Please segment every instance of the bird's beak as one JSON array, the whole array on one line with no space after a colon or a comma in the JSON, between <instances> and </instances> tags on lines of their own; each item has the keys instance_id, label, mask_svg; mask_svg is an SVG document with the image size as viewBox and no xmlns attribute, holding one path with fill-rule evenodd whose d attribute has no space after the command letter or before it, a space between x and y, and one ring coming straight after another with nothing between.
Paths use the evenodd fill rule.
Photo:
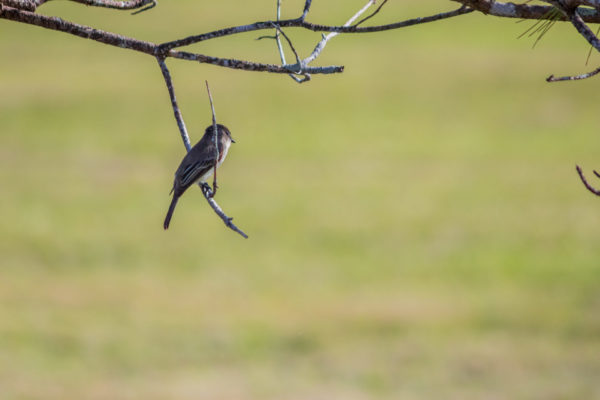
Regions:
<instances>
[{"instance_id":1,"label":"bird's beak","mask_svg":"<svg viewBox=\"0 0 600 400\"><path fill-rule=\"evenodd\" d=\"M232 138L230 138L232 143L236 143L236 141Z\"/></svg>"}]
</instances>

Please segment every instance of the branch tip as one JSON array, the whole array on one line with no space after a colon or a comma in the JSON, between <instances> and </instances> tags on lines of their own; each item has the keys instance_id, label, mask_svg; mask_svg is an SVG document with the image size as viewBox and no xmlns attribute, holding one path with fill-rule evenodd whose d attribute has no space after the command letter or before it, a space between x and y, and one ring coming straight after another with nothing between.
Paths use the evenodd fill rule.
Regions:
<instances>
[{"instance_id":1,"label":"branch tip","mask_svg":"<svg viewBox=\"0 0 600 400\"><path fill-rule=\"evenodd\" d=\"M589 191L595 195L600 197L600 191L599 189L595 189L587 180L580 166L576 164L576 170L582 182L587 189ZM594 169L594 173L599 179L600 177L600 173L599 173L595 170Z\"/></svg>"}]
</instances>

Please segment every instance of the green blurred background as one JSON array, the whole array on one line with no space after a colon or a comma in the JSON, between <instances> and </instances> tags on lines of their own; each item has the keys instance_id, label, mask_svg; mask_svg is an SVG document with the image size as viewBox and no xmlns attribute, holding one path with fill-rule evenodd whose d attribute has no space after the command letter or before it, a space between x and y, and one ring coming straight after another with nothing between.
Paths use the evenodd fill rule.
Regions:
<instances>
[{"instance_id":1,"label":"green blurred background","mask_svg":"<svg viewBox=\"0 0 600 400\"><path fill-rule=\"evenodd\" d=\"M515 39L532 24L475 15L385 33L340 36L331 41L316 65L344 64L342 75L314 76L310 83L298 86L285 76L237 71L169 59L185 121L195 143L211 119L203 80L210 80L219 120L228 125L237 141L220 173L219 203L251 237L245 240L225 228L195 188L181 199L168 233L161 229L174 173L184 151L159 69L153 58L32 26L0 20L0 202L0 399L600 399L600 201L585 190L573 169L580 162L592 180L591 168L600 168L599 149L598 79L581 82L546 84L545 76L585 72L600 63L598 55L585 67L587 44L566 24L554 27L533 51L534 38ZM65 2L50 2L40 12L155 42L273 17L275 0L254 2L177 0L137 16ZM215 40L192 48L206 54L277 63L276 44L253 33ZM451 9L457 5L446 0L390 2L372 23L383 23ZM364 0L315 1L309 20L339 25L364 4ZM319 38L319 34L289 29L300 52L307 55ZM303 1L284 1L284 18L298 15Z\"/></svg>"}]
</instances>

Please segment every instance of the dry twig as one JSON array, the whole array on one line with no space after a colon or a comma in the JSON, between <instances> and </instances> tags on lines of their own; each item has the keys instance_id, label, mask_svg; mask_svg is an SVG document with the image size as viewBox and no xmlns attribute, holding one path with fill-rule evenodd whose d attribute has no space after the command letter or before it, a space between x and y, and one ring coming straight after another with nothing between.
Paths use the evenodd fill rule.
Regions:
<instances>
[{"instance_id":1,"label":"dry twig","mask_svg":"<svg viewBox=\"0 0 600 400\"><path fill-rule=\"evenodd\" d=\"M211 197L215 196L218 188L217 181L217 166L219 158L219 146L217 125L216 118L215 110L212 96L209 85L207 79L205 82L209 99L212 114L213 134L213 138L215 145L215 150L216 152L214 164L213 181L213 185Z\"/></svg>"},{"instance_id":2,"label":"dry twig","mask_svg":"<svg viewBox=\"0 0 600 400\"><path fill-rule=\"evenodd\" d=\"M584 185L589 191L597 196L600 196L600 189L595 189L587 180L583 173L581 167L577 166L576 164L576 169L580 177L580 178ZM594 170L594 174L599 178L600 178L600 174L598 171Z\"/></svg>"},{"instance_id":3,"label":"dry twig","mask_svg":"<svg viewBox=\"0 0 600 400\"><path fill-rule=\"evenodd\" d=\"M550 75L546 80L548 82L571 81L576 80L582 80L587 79L596 75L600 73L600 67L593 71L586 73L578 75L570 76L555 77L554 75Z\"/></svg>"}]
</instances>

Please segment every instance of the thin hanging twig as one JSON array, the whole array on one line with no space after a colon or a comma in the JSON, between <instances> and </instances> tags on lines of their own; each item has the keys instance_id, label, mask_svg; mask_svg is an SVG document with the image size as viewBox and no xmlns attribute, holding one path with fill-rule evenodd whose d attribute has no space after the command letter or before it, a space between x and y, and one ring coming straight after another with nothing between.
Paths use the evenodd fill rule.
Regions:
<instances>
[{"instance_id":1,"label":"thin hanging twig","mask_svg":"<svg viewBox=\"0 0 600 400\"><path fill-rule=\"evenodd\" d=\"M213 128L213 138L215 146L216 155L214 163L213 182L212 198L216 195L218 186L217 183L217 167L219 156L219 150L218 135L216 117L215 110L211 93L209 85L207 80L205 81L211 108Z\"/></svg>"}]
</instances>

